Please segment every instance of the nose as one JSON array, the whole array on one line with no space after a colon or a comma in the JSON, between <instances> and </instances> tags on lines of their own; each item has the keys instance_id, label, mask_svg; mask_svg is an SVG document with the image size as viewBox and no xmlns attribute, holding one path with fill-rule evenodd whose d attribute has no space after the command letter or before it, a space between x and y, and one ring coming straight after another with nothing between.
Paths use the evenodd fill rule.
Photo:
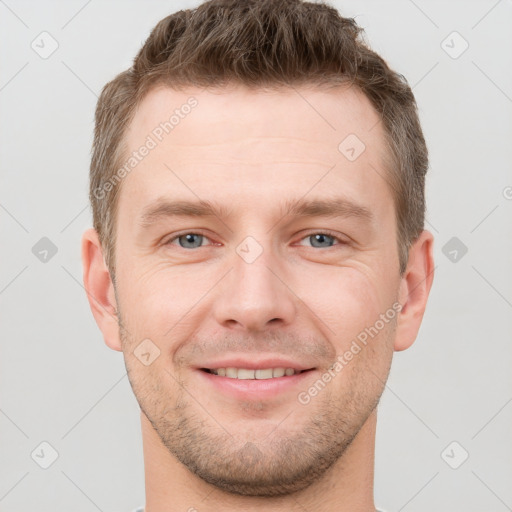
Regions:
<instances>
[{"instance_id":1,"label":"nose","mask_svg":"<svg viewBox=\"0 0 512 512\"><path fill-rule=\"evenodd\" d=\"M232 269L222 281L216 297L214 309L217 322L225 328L249 331L262 331L277 327L282 328L291 324L296 313L298 299L287 280L286 271L283 265L270 249L265 248L257 258L251 262L251 258L246 258L243 252L235 252L229 263Z\"/></svg>"}]
</instances>

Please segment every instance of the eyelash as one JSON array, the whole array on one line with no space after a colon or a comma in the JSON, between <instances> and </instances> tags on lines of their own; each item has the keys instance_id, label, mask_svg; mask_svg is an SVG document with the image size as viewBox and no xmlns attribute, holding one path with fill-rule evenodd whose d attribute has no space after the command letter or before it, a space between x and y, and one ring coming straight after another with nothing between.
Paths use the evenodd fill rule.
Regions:
<instances>
[{"instance_id":1,"label":"eyelash","mask_svg":"<svg viewBox=\"0 0 512 512\"><path fill-rule=\"evenodd\" d=\"M338 242L338 244L328 247L322 249L332 249L337 246L346 245L349 243L342 239L333 232L328 230L324 230L322 231L313 231L306 234L302 236L301 241L304 239L317 234L326 235L332 238ZM185 235L190 234L200 235L209 240L209 237L200 230L195 231L186 231L175 235L162 245L175 245L171 243L173 242L181 237ZM184 248L177 246L181 249L188 251L193 250ZM316 248L310 245L310 248L316 249L320 249L322 248ZM198 249L205 246L201 246L193 249Z\"/></svg>"}]
</instances>

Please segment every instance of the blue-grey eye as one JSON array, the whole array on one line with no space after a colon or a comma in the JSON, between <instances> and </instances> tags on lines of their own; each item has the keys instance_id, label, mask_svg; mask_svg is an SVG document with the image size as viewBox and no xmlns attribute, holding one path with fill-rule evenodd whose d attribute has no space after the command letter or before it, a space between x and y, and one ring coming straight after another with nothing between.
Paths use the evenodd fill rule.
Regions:
<instances>
[{"instance_id":1,"label":"blue-grey eye","mask_svg":"<svg viewBox=\"0 0 512 512\"><path fill-rule=\"evenodd\" d=\"M196 248L202 246L203 236L203 235L195 233L188 233L177 237L177 239L181 247L188 249ZM180 243L184 238L185 240L184 244ZM196 239L194 242L194 237L196 237ZM199 240L199 244L197 244L198 239Z\"/></svg>"},{"instance_id":2,"label":"blue-grey eye","mask_svg":"<svg viewBox=\"0 0 512 512\"><path fill-rule=\"evenodd\" d=\"M326 247L330 247L332 246L334 242L334 237L326 234L318 233L319 234L310 235L308 238L312 241L312 246L314 247L318 247L322 248ZM329 239L333 241L333 243L329 243L328 245L323 245L327 239ZM320 245L314 245L317 241ZM313 243L314 239L315 243Z\"/></svg>"}]
</instances>

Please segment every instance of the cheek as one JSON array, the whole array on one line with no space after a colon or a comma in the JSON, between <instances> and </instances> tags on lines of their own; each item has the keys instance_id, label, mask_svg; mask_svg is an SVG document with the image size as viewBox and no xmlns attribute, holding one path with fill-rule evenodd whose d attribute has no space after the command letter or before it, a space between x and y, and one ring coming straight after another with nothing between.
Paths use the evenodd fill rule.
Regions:
<instances>
[{"instance_id":1,"label":"cheek","mask_svg":"<svg viewBox=\"0 0 512 512\"><path fill-rule=\"evenodd\" d=\"M128 326L139 336L145 336L156 340L171 339L187 324L188 317L193 318L195 309L202 304L201 298L206 295L218 278L217 274L207 267L182 265L171 267L166 263L146 266L141 265L140 261L131 261L126 263L124 268L130 270L123 274L119 274L119 290L122 297L123 313Z\"/></svg>"},{"instance_id":2,"label":"cheek","mask_svg":"<svg viewBox=\"0 0 512 512\"><path fill-rule=\"evenodd\" d=\"M393 298L393 284L389 278L390 272L379 267L375 268L353 262L350 266L338 267L331 265L308 265L307 272L302 265L292 265L282 275L291 290L288 300L298 302L297 313L300 317L291 320L297 324L312 323L339 351L364 329L373 325L382 313L392 306ZM134 258L125 258L119 273L119 289L125 320L129 329L139 337L160 340L178 339L183 332L196 329L208 316L208 310L213 308L209 294L223 272L218 265L208 264L170 266L164 261L145 265Z\"/></svg>"},{"instance_id":3,"label":"cheek","mask_svg":"<svg viewBox=\"0 0 512 512\"><path fill-rule=\"evenodd\" d=\"M342 344L350 340L366 328L374 324L380 314L385 312L391 306L389 285L380 281L374 276L354 267L347 267L335 269L330 268L323 278L318 275L314 276L310 275L301 285L304 295L299 295L301 298L326 326L326 336L336 344Z\"/></svg>"}]
</instances>

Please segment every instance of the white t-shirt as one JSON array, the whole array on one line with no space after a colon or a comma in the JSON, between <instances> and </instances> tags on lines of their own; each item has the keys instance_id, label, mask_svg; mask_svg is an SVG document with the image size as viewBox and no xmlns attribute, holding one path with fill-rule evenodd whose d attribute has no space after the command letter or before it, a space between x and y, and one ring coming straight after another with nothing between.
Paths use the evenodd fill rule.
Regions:
<instances>
[{"instance_id":1,"label":"white t-shirt","mask_svg":"<svg viewBox=\"0 0 512 512\"><path fill-rule=\"evenodd\" d=\"M139 507L141 508L134 509L132 512L144 512L144 507ZM386 512L380 509L376 509L376 512Z\"/></svg>"}]
</instances>

